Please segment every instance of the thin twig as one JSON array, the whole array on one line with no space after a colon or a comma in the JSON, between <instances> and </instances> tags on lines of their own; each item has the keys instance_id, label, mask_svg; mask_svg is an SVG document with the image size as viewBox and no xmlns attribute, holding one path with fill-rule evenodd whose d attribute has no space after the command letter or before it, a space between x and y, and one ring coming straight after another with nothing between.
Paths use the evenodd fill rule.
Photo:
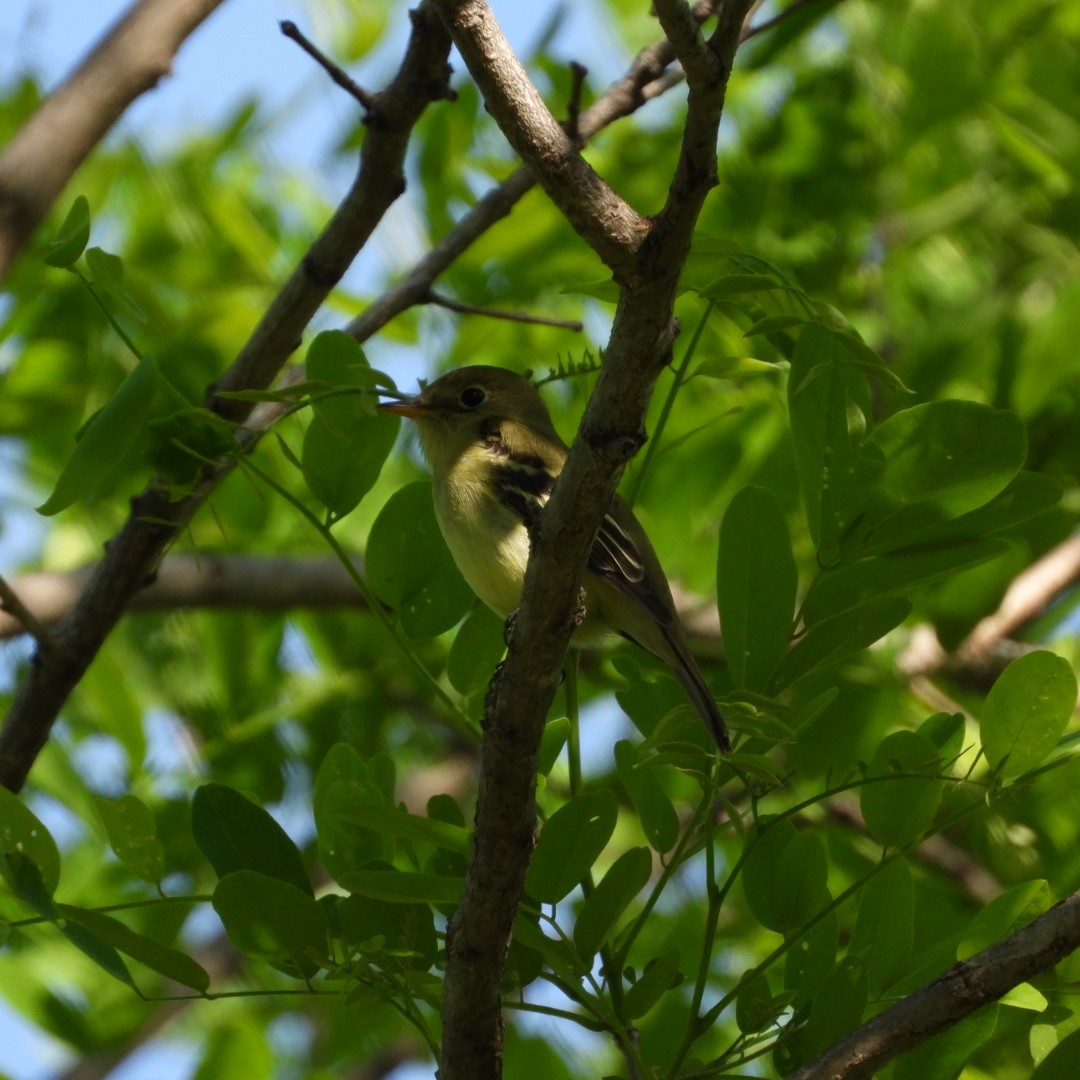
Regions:
<instances>
[{"instance_id":1,"label":"thin twig","mask_svg":"<svg viewBox=\"0 0 1080 1080\"><path fill-rule=\"evenodd\" d=\"M4 577L0 575L0 608L14 616L35 639L43 650L50 652L56 649L56 643L48 630L24 604Z\"/></svg>"},{"instance_id":2,"label":"thin twig","mask_svg":"<svg viewBox=\"0 0 1080 1080\"><path fill-rule=\"evenodd\" d=\"M329 74L333 81L357 100L367 113L374 113L377 107L378 95L362 87L354 80L335 62L328 57L303 34L292 20L282 20L279 24L282 34L295 42Z\"/></svg>"},{"instance_id":3,"label":"thin twig","mask_svg":"<svg viewBox=\"0 0 1080 1080\"><path fill-rule=\"evenodd\" d=\"M550 317L530 315L526 313L506 311L475 305L461 303L433 291L429 291L426 298L427 303L461 314L471 314L520 323L548 326L578 332L583 331L583 323L577 320L563 320Z\"/></svg>"},{"instance_id":4,"label":"thin twig","mask_svg":"<svg viewBox=\"0 0 1080 1080\"><path fill-rule=\"evenodd\" d=\"M580 147L583 143L580 133L580 112L583 89L588 70L585 66L575 61L571 61L570 66L572 80L571 89L567 110L566 132L574 144Z\"/></svg>"}]
</instances>

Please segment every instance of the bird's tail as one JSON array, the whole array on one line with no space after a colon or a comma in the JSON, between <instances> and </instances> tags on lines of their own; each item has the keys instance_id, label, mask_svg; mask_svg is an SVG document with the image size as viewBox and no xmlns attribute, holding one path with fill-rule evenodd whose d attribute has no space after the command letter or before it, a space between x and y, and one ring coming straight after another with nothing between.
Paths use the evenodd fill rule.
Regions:
<instances>
[{"instance_id":1,"label":"bird's tail","mask_svg":"<svg viewBox=\"0 0 1080 1080\"><path fill-rule=\"evenodd\" d=\"M664 634L676 659L673 670L702 719L711 736L722 753L730 753L732 748L729 733L723 716L714 698L685 642L672 634Z\"/></svg>"}]
</instances>

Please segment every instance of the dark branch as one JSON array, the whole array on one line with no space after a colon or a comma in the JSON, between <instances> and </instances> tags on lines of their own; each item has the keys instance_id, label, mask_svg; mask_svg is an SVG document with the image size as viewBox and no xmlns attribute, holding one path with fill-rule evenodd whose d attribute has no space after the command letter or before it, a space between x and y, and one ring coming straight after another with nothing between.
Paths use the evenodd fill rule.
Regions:
<instances>
[{"instance_id":1,"label":"dark branch","mask_svg":"<svg viewBox=\"0 0 1080 1080\"><path fill-rule=\"evenodd\" d=\"M571 88L567 109L567 119L565 129L572 142L578 147L582 145L580 129L580 108L585 82L588 72L587 68L574 60L570 65L572 81Z\"/></svg>"},{"instance_id":2,"label":"dark branch","mask_svg":"<svg viewBox=\"0 0 1080 1080\"><path fill-rule=\"evenodd\" d=\"M295 42L325 70L336 84L348 92L369 114L374 112L377 107L377 95L359 85L336 63L329 58L302 33L293 21L283 20L279 24L282 34Z\"/></svg>"},{"instance_id":3,"label":"dark branch","mask_svg":"<svg viewBox=\"0 0 1080 1080\"><path fill-rule=\"evenodd\" d=\"M433 291L429 291L426 298L427 303L461 314L473 314L508 321L559 328L579 332L583 331L583 324L577 320L565 320L517 312L513 312L457 302Z\"/></svg>"},{"instance_id":4,"label":"dark branch","mask_svg":"<svg viewBox=\"0 0 1080 1080\"><path fill-rule=\"evenodd\" d=\"M640 444L644 415L655 380L670 358L676 329L673 312L677 281L701 205L715 181L716 138L726 77L750 0L722 4L711 46L719 60L716 79L692 82L683 152L664 214L652 223L640 218L586 166L542 105L481 0L436 0L457 44L505 136L537 173L542 185L584 239L611 265L623 286L603 369L555 491L537 524L519 611L506 662L485 706L483 752L474 844L462 900L448 928L440 1080L471 1080L501 1075L501 1024L499 990L508 944L533 841L537 750L571 631L582 570L602 515L609 506L621 469ZM711 155L712 169L701 167Z\"/></svg>"},{"instance_id":5,"label":"dark branch","mask_svg":"<svg viewBox=\"0 0 1080 1080\"><path fill-rule=\"evenodd\" d=\"M835 1044L818 1057L789 1076L787 1080L862 1080L873 1076L891 1060L999 998L1014 987L1049 969L1080 946L1080 892L1076 892L1031 923L966 961L958 962L933 982L897 1002Z\"/></svg>"},{"instance_id":6,"label":"dark branch","mask_svg":"<svg viewBox=\"0 0 1080 1080\"><path fill-rule=\"evenodd\" d=\"M54 650L56 645L51 635L45 626L25 604L17 593L4 577L0 576L0 611L7 612L20 629L30 633L42 650L48 652Z\"/></svg>"},{"instance_id":7,"label":"dark branch","mask_svg":"<svg viewBox=\"0 0 1080 1080\"><path fill-rule=\"evenodd\" d=\"M633 254L648 231L648 223L598 176L548 109L506 39L485 0L436 0L440 14L484 97L485 104L516 152L532 167L542 187L577 232L620 279L633 269Z\"/></svg>"}]
</instances>

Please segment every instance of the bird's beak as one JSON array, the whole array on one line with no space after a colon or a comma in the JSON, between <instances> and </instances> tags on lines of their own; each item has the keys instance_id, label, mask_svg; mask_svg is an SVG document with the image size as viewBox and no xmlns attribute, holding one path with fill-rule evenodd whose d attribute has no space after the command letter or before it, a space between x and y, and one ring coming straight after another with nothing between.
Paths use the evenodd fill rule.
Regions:
<instances>
[{"instance_id":1,"label":"bird's beak","mask_svg":"<svg viewBox=\"0 0 1080 1080\"><path fill-rule=\"evenodd\" d=\"M378 409L383 412L415 419L423 416L430 411L430 407L420 402L418 398L405 398L399 401L379 402Z\"/></svg>"}]
</instances>

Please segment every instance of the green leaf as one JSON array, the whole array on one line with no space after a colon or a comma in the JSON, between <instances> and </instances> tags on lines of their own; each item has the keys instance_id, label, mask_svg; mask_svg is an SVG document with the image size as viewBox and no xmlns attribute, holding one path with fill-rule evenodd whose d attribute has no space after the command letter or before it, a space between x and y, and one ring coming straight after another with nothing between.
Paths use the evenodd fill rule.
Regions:
<instances>
[{"instance_id":1,"label":"green leaf","mask_svg":"<svg viewBox=\"0 0 1080 1080\"><path fill-rule=\"evenodd\" d=\"M65 918L74 920L102 941L167 978L201 993L207 993L210 981L208 973L197 963L185 954L134 931L118 920L104 913L63 904L58 908Z\"/></svg>"},{"instance_id":2,"label":"green leaf","mask_svg":"<svg viewBox=\"0 0 1080 1080\"><path fill-rule=\"evenodd\" d=\"M825 898L825 876L827 869L823 848L819 839L811 833L799 833L787 819L774 821L763 816L748 835L744 847L748 852L743 865L741 877L746 901L752 915L765 927L782 933L794 928L822 906ZM806 880L800 881L797 875L806 874Z\"/></svg>"},{"instance_id":3,"label":"green leaf","mask_svg":"<svg viewBox=\"0 0 1080 1080\"><path fill-rule=\"evenodd\" d=\"M768 315L756 321L744 332L743 336L747 337L759 335L767 335L791 329L802 324L805 320L799 316L784 314Z\"/></svg>"},{"instance_id":4,"label":"green leaf","mask_svg":"<svg viewBox=\"0 0 1080 1080\"><path fill-rule=\"evenodd\" d=\"M46 827L19 797L5 788L0 787L0 853L7 855L21 854L30 859L38 869L45 889L50 896L54 893L59 880L60 868L59 852L55 841Z\"/></svg>"},{"instance_id":5,"label":"green leaf","mask_svg":"<svg viewBox=\"0 0 1080 1080\"><path fill-rule=\"evenodd\" d=\"M427 904L394 903L358 895L351 895L340 900L339 909L343 938L347 945L366 954L381 954L383 966L407 967L426 971L435 961L438 949L433 912Z\"/></svg>"},{"instance_id":6,"label":"green leaf","mask_svg":"<svg viewBox=\"0 0 1080 1080\"><path fill-rule=\"evenodd\" d=\"M350 782L342 782L332 786L327 793L327 803L339 819L385 835L413 842L428 843L462 855L470 855L472 848L472 835L470 830L429 818L410 814L401 809L370 803L358 803L356 787Z\"/></svg>"},{"instance_id":7,"label":"green leaf","mask_svg":"<svg viewBox=\"0 0 1080 1080\"><path fill-rule=\"evenodd\" d=\"M796 1037L795 1053L798 1063L810 1060L857 1026L861 1020L868 1000L868 994L865 968L859 958L845 957L833 969L813 999L808 1020Z\"/></svg>"},{"instance_id":8,"label":"green leaf","mask_svg":"<svg viewBox=\"0 0 1080 1080\"><path fill-rule=\"evenodd\" d=\"M136 985L126 965L120 955L114 947L101 939L90 930L76 922L68 921L60 927L62 934L86 956L106 972L138 993Z\"/></svg>"},{"instance_id":9,"label":"green leaf","mask_svg":"<svg viewBox=\"0 0 1080 1080\"><path fill-rule=\"evenodd\" d=\"M124 282L124 270L121 257L97 247L92 247L86 251L86 262L96 286L109 292L122 293Z\"/></svg>"},{"instance_id":10,"label":"green leaf","mask_svg":"<svg viewBox=\"0 0 1080 1080\"><path fill-rule=\"evenodd\" d=\"M431 499L431 488L429 482L417 482L400 489L386 503L373 525L369 536L366 559L369 583L379 598L394 608L404 630L411 638L426 638L441 634L456 624L472 604L474 596L458 570L438 528Z\"/></svg>"},{"instance_id":11,"label":"green leaf","mask_svg":"<svg viewBox=\"0 0 1080 1080\"><path fill-rule=\"evenodd\" d=\"M792 1001L796 1008L800 1008L813 1000L835 964L839 946L839 924L835 911L826 915L807 933L801 936L788 952L785 961L784 981L785 989L795 995Z\"/></svg>"},{"instance_id":12,"label":"green leaf","mask_svg":"<svg viewBox=\"0 0 1080 1080\"><path fill-rule=\"evenodd\" d=\"M798 577L784 513L772 492L760 487L746 487L735 495L721 523L717 569L718 601L728 663L736 688L764 691L776 666L786 655L792 632Z\"/></svg>"},{"instance_id":13,"label":"green leaf","mask_svg":"<svg viewBox=\"0 0 1080 1080\"><path fill-rule=\"evenodd\" d=\"M893 596L908 596L914 589L949 576L961 570L982 564L1004 553L1010 547L1006 541L994 537L909 549L864 559L819 573L812 583L803 603L802 614L807 625L818 623L854 608L878 602Z\"/></svg>"},{"instance_id":14,"label":"green leaf","mask_svg":"<svg viewBox=\"0 0 1080 1080\"><path fill-rule=\"evenodd\" d=\"M810 626L780 664L770 689L774 695L811 672L825 665L837 662L872 645L901 623L911 611L911 604L905 600L888 599L846 611Z\"/></svg>"},{"instance_id":15,"label":"green leaf","mask_svg":"<svg viewBox=\"0 0 1080 1080\"><path fill-rule=\"evenodd\" d=\"M338 743L331 747L324 757L316 778L313 797L313 806L320 857L327 870L336 881L343 884L343 876L357 870L370 863L391 860L395 849L394 839L343 819L339 812L342 806L379 804L388 807L393 807L392 791L388 796L372 768L348 744ZM342 784L349 786L349 802L342 801ZM329 792L335 790L334 801L330 803Z\"/></svg>"},{"instance_id":16,"label":"green leaf","mask_svg":"<svg viewBox=\"0 0 1080 1080\"><path fill-rule=\"evenodd\" d=\"M1054 901L1048 883L1044 878L1018 884L996 897L974 917L956 951L956 959L962 961L995 944L1049 910Z\"/></svg>"},{"instance_id":17,"label":"green leaf","mask_svg":"<svg viewBox=\"0 0 1080 1080\"><path fill-rule=\"evenodd\" d=\"M126 795L114 800L95 798L94 805L106 831L110 847L123 864L140 879L155 885L159 884L164 873L164 849L158 837L156 823L153 813L143 802L133 795Z\"/></svg>"},{"instance_id":18,"label":"green leaf","mask_svg":"<svg viewBox=\"0 0 1080 1080\"><path fill-rule=\"evenodd\" d=\"M301 455L302 470L309 489L335 516L340 517L350 512L376 482L400 428L400 418L374 409L371 401L358 394L317 397L313 402L315 414L305 434ZM387 377L371 370L360 345L341 330L318 334L309 348L306 361L309 378L338 387L365 387L392 384Z\"/></svg>"},{"instance_id":19,"label":"green leaf","mask_svg":"<svg viewBox=\"0 0 1080 1080\"><path fill-rule=\"evenodd\" d=\"M741 874L746 904L754 918L766 929L782 931L787 923L787 909L781 894L784 884L781 856L789 843L798 835L794 825L786 820L774 821L768 816L762 816L747 835L742 847L746 855Z\"/></svg>"},{"instance_id":20,"label":"green leaf","mask_svg":"<svg viewBox=\"0 0 1080 1080\"><path fill-rule=\"evenodd\" d=\"M936 748L941 758L947 761L958 756L963 746L966 727L964 714L940 712L932 715L919 726L918 733L928 739Z\"/></svg>"},{"instance_id":21,"label":"green leaf","mask_svg":"<svg viewBox=\"0 0 1080 1080\"><path fill-rule=\"evenodd\" d=\"M879 843L888 847L899 846L917 838L930 826L939 805L943 781L931 778L941 769L940 752L926 736L910 731L899 731L886 736L878 746L870 762L868 778L891 777L898 773L927 775L927 779L917 776L897 776L891 779L876 780L859 788L861 810L867 825Z\"/></svg>"},{"instance_id":22,"label":"green leaf","mask_svg":"<svg viewBox=\"0 0 1080 1080\"><path fill-rule=\"evenodd\" d=\"M650 961L639 979L627 989L624 1000L624 1011L627 1018L637 1019L645 1015L657 1002L664 993L676 986L683 980L679 970L680 956L679 949L673 949Z\"/></svg>"},{"instance_id":23,"label":"green leaf","mask_svg":"<svg viewBox=\"0 0 1080 1080\"><path fill-rule=\"evenodd\" d=\"M538 757L538 773L546 777L551 771L568 739L570 730L569 718L563 717L551 721L545 726Z\"/></svg>"},{"instance_id":24,"label":"green leaf","mask_svg":"<svg viewBox=\"0 0 1080 1080\"><path fill-rule=\"evenodd\" d=\"M233 945L244 955L278 964L295 977L310 979L322 966L317 958L327 957L329 930L323 910L309 892L302 891L287 881L248 869L224 873L215 887L212 902Z\"/></svg>"},{"instance_id":25,"label":"green leaf","mask_svg":"<svg viewBox=\"0 0 1080 1080\"><path fill-rule=\"evenodd\" d=\"M880 424L863 445L856 468L859 491L870 517L884 523L891 515L901 515L906 528L917 519L920 524L950 519L981 507L1000 493L1022 468L1027 454L1027 441L1023 423L1015 414L969 401L935 401L898 412Z\"/></svg>"},{"instance_id":26,"label":"green leaf","mask_svg":"<svg viewBox=\"0 0 1080 1080\"><path fill-rule=\"evenodd\" d=\"M406 872L394 870L357 870L344 875L340 883L351 892L358 895L395 903L406 903L457 904L460 900L464 883L461 878L433 874Z\"/></svg>"},{"instance_id":27,"label":"green leaf","mask_svg":"<svg viewBox=\"0 0 1080 1080\"><path fill-rule=\"evenodd\" d=\"M614 830L617 816L617 801L613 791L606 790L580 795L562 806L544 825L530 864L526 880L526 890L537 902L556 903L569 893L586 875L606 845Z\"/></svg>"},{"instance_id":28,"label":"green leaf","mask_svg":"<svg viewBox=\"0 0 1080 1080\"><path fill-rule=\"evenodd\" d=\"M854 409L851 383L856 376L844 362L843 351L831 333L815 323L809 323L802 328L792 360L788 389L788 401L796 464L810 531L824 561L830 561L844 534L862 511L855 480L855 460L858 435L851 427L850 411Z\"/></svg>"},{"instance_id":29,"label":"green leaf","mask_svg":"<svg viewBox=\"0 0 1080 1080\"><path fill-rule=\"evenodd\" d=\"M73 265L80 256L85 248L90 236L90 217L88 200L81 195L76 197L57 234L56 238L47 245L44 260L46 265L61 268L67 268Z\"/></svg>"},{"instance_id":30,"label":"green leaf","mask_svg":"<svg viewBox=\"0 0 1080 1080\"><path fill-rule=\"evenodd\" d=\"M973 1054L989 1041L997 1026L998 1006L996 1002L980 1009L945 1031L935 1036L898 1058L894 1067L893 1080L955 1080ZM1061 1074L1059 1080L1071 1080L1075 1075L1075 1057L1069 1062L1069 1072ZM1052 1080L1049 1076L1041 1080Z\"/></svg>"},{"instance_id":31,"label":"green leaf","mask_svg":"<svg viewBox=\"0 0 1080 1080\"><path fill-rule=\"evenodd\" d=\"M869 993L875 998L909 970L914 937L914 890L908 864L902 859L895 859L879 871L861 890L858 915L848 947L848 955L860 957L865 965Z\"/></svg>"},{"instance_id":32,"label":"green leaf","mask_svg":"<svg viewBox=\"0 0 1080 1080\"><path fill-rule=\"evenodd\" d=\"M492 679L496 667L506 648L504 640L504 623L485 605L477 605L467 617L455 636L447 660L447 676L452 686L461 694L468 694L482 687Z\"/></svg>"},{"instance_id":33,"label":"green leaf","mask_svg":"<svg viewBox=\"0 0 1080 1080\"><path fill-rule=\"evenodd\" d=\"M524 911L520 911L514 922L514 939L519 945L539 954L555 974L572 983L576 983L582 980L589 971L571 945L563 939L549 937L542 932L537 924L535 917Z\"/></svg>"},{"instance_id":34,"label":"green leaf","mask_svg":"<svg viewBox=\"0 0 1080 1080\"><path fill-rule=\"evenodd\" d=\"M4 853L0 869L5 880L17 896L35 910L39 915L48 920L55 921L59 918L59 912L37 865L23 852Z\"/></svg>"},{"instance_id":35,"label":"green leaf","mask_svg":"<svg viewBox=\"0 0 1080 1080\"><path fill-rule=\"evenodd\" d=\"M85 428L71 456L63 468L52 493L36 510L45 517L56 514L86 495L117 466L145 429L147 417L155 396L158 378L157 363L151 358L145 356L125 378L113 396Z\"/></svg>"},{"instance_id":36,"label":"green leaf","mask_svg":"<svg viewBox=\"0 0 1080 1080\"><path fill-rule=\"evenodd\" d=\"M774 1006L772 993L766 973L749 973L739 983L735 1005L735 1021L742 1034L754 1034L765 1029L775 1020L779 1010Z\"/></svg>"},{"instance_id":37,"label":"green leaf","mask_svg":"<svg viewBox=\"0 0 1080 1080\"><path fill-rule=\"evenodd\" d=\"M739 381L767 374L776 375L781 369L777 363L744 356L726 356L707 359L701 362L692 373L691 378L702 377L712 378L720 380Z\"/></svg>"},{"instance_id":38,"label":"green leaf","mask_svg":"<svg viewBox=\"0 0 1080 1080\"><path fill-rule=\"evenodd\" d=\"M652 873L652 857L648 848L632 848L621 855L612 865L599 883L586 899L576 918L573 934L574 943L582 957L588 962L606 942L616 924L634 898L647 885Z\"/></svg>"},{"instance_id":39,"label":"green leaf","mask_svg":"<svg viewBox=\"0 0 1080 1080\"><path fill-rule=\"evenodd\" d=\"M1039 765L1051 752L1071 719L1077 700L1077 680L1070 664L1062 658L1046 651L1036 651L1020 657L1011 662L994 684L981 710L980 726L983 749L991 766L1000 767L1004 776L1015 777Z\"/></svg>"},{"instance_id":40,"label":"green leaf","mask_svg":"<svg viewBox=\"0 0 1080 1080\"><path fill-rule=\"evenodd\" d=\"M643 830L651 846L660 853L668 852L674 845L678 837L679 819L671 800L661 785L654 769L639 760L640 752L634 745L627 741L616 742L614 753L618 775L634 804Z\"/></svg>"},{"instance_id":41,"label":"green leaf","mask_svg":"<svg viewBox=\"0 0 1080 1080\"><path fill-rule=\"evenodd\" d=\"M612 304L618 303L620 296L620 290L618 285L611 277L573 283L562 287L559 292L564 295L585 295Z\"/></svg>"},{"instance_id":42,"label":"green leaf","mask_svg":"<svg viewBox=\"0 0 1080 1080\"><path fill-rule=\"evenodd\" d=\"M1058 1044L1043 1060L1031 1075L1031 1080L1074 1080L1076 1073L1076 1064L1080 1049L1080 1030L1074 1030L1063 1038Z\"/></svg>"},{"instance_id":43,"label":"green leaf","mask_svg":"<svg viewBox=\"0 0 1080 1080\"><path fill-rule=\"evenodd\" d=\"M796 833L783 849L780 859L779 877L784 886L776 907L785 931L799 928L829 902L827 886L828 862L824 844L820 836L813 832L803 830Z\"/></svg>"},{"instance_id":44,"label":"green leaf","mask_svg":"<svg viewBox=\"0 0 1080 1080\"><path fill-rule=\"evenodd\" d=\"M1049 1004L1048 999L1030 983L1025 982L1016 985L1000 998L1000 1004L1038 1013L1045 1011Z\"/></svg>"},{"instance_id":45,"label":"green leaf","mask_svg":"<svg viewBox=\"0 0 1080 1080\"><path fill-rule=\"evenodd\" d=\"M709 299L718 299L749 292L768 291L785 287L769 274L731 273L715 279L697 290L703 296Z\"/></svg>"},{"instance_id":46,"label":"green leaf","mask_svg":"<svg viewBox=\"0 0 1080 1080\"><path fill-rule=\"evenodd\" d=\"M192 828L196 844L220 878L238 871L253 871L270 878L289 883L299 891L313 897L313 891L299 849L269 813L233 789L221 784L207 784L196 790L192 805Z\"/></svg>"},{"instance_id":47,"label":"green leaf","mask_svg":"<svg viewBox=\"0 0 1080 1080\"><path fill-rule=\"evenodd\" d=\"M228 1023L215 1026L210 1030L205 1051L192 1080L271 1080L276 1074L276 1058L267 1040L265 1030L254 1017L239 1012L230 1017Z\"/></svg>"},{"instance_id":48,"label":"green leaf","mask_svg":"<svg viewBox=\"0 0 1080 1080\"><path fill-rule=\"evenodd\" d=\"M861 553L871 554L924 543L984 538L1023 523L1060 503L1062 490L1060 482L1045 474L1021 471L1009 483L1004 490L983 506L946 521L919 522L921 512L905 522L902 514L895 514L883 524L872 528L858 539Z\"/></svg>"}]
</instances>

